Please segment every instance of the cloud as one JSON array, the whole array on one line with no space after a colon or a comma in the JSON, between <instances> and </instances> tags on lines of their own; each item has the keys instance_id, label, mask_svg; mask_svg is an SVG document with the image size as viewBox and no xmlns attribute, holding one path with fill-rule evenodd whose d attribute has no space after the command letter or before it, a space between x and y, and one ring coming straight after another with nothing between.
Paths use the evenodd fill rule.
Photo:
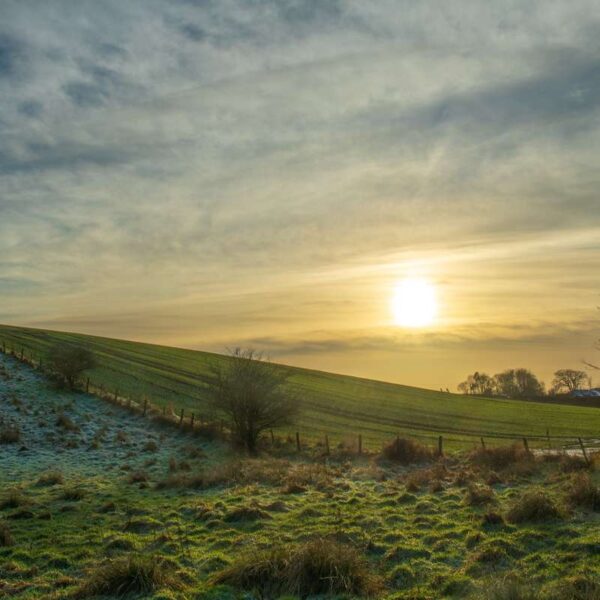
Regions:
<instances>
[{"instance_id":1,"label":"cloud","mask_svg":"<svg viewBox=\"0 0 600 600\"><path fill-rule=\"evenodd\" d=\"M135 321L131 332L163 338L171 327L186 344L218 344L235 339L262 340L277 352L285 325L296 353L321 359L326 353L391 351L397 342L375 333L387 308L373 299L414 263L430 270L462 307L454 317L455 335L469 318L480 325L480 337L493 340L498 319L507 322L509 337L518 338L520 324L539 315L565 325L589 310L597 265L599 126L600 105L600 14L595 1L568 6L544 2L459 4L297 0L169 2L158 0L118 2L99 3L7 3L2 6L0 45L0 216L0 276L12 296L0 312L15 321L74 323L83 328L123 330L127 320ZM357 321L366 332L361 339L347 338ZM316 330L332 333L326 339L312 336ZM473 342L459 336L452 347ZM195 325L181 326L181 313ZM451 343L436 337L431 345Z\"/></svg>"}]
</instances>

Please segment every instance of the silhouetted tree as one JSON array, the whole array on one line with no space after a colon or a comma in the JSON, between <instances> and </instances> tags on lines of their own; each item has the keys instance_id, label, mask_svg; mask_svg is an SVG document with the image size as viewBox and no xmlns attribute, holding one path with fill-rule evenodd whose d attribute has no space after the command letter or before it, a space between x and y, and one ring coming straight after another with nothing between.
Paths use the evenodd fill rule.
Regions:
<instances>
[{"instance_id":1,"label":"silhouetted tree","mask_svg":"<svg viewBox=\"0 0 600 600\"><path fill-rule=\"evenodd\" d=\"M209 383L209 390L212 406L226 418L231 430L234 440L253 454L257 451L258 440L264 430L291 424L298 413L298 402L285 385L290 374L287 370L264 360L252 350L242 350L238 348L230 354L229 360L220 362L213 367Z\"/></svg>"},{"instance_id":2,"label":"silhouetted tree","mask_svg":"<svg viewBox=\"0 0 600 600\"><path fill-rule=\"evenodd\" d=\"M555 372L553 382L552 380L553 391L558 393L562 391L571 392L580 388L588 382L589 378L586 372L580 370L568 369L560 369Z\"/></svg>"},{"instance_id":3,"label":"silhouetted tree","mask_svg":"<svg viewBox=\"0 0 600 600\"><path fill-rule=\"evenodd\" d=\"M476 373L468 376L466 380L462 382L458 385L458 390L463 393L467 394L488 396L494 394L495 388L494 379L485 373L474 372Z\"/></svg>"},{"instance_id":4,"label":"silhouetted tree","mask_svg":"<svg viewBox=\"0 0 600 600\"><path fill-rule=\"evenodd\" d=\"M60 343L55 345L50 349L48 365L51 371L61 378L70 388L73 388L78 378L85 370L93 368L96 364L95 357L93 353L87 348L72 344L64 343Z\"/></svg>"},{"instance_id":5,"label":"silhouetted tree","mask_svg":"<svg viewBox=\"0 0 600 600\"><path fill-rule=\"evenodd\" d=\"M544 384L530 371L523 368L517 369L510 369L495 375L494 379L497 393L501 395L513 398L527 398L540 396L544 394Z\"/></svg>"}]
</instances>

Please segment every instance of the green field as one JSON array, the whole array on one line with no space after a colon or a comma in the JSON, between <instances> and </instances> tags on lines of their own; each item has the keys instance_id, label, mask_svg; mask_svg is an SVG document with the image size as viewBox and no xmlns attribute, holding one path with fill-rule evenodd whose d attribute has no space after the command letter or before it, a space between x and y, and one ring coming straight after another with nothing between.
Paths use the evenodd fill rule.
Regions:
<instances>
[{"instance_id":1,"label":"green field","mask_svg":"<svg viewBox=\"0 0 600 600\"><path fill-rule=\"evenodd\" d=\"M333 443L355 439L360 433L367 448L378 449L383 441L398 434L410 436L432 444L443 434L445 448L462 448L478 443L481 436L489 443L502 443L527 437L533 445L545 445L548 429L554 446L579 437L593 439L600 437L600 410L596 408L471 397L311 370L288 367L291 371L290 383L301 398L303 409L297 427L303 439L315 441L327 433ZM144 396L157 405L172 405L174 409L204 415L208 413L205 388L210 363L229 359L218 354L84 335L0 325L0 343L19 354L23 350L26 357L46 361L49 347L59 341L76 342L90 347L97 355L98 365L89 375L93 385L138 401Z\"/></svg>"}]
</instances>

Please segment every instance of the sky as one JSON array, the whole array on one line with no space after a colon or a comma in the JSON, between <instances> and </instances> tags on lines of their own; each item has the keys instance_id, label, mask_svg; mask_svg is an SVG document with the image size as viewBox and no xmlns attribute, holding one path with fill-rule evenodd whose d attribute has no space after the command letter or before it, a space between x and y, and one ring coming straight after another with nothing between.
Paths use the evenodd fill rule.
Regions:
<instances>
[{"instance_id":1,"label":"sky","mask_svg":"<svg viewBox=\"0 0 600 600\"><path fill-rule=\"evenodd\" d=\"M600 329L600 4L596 1L539 1L185 0L72 1L0 0L0 323L71 331L222 352L235 346L254 347L279 362L427 387L453 389L469 372L528 366L549 384L556 368L579 368L600 354L593 349ZM395 323L391 303L396 285L408 277L426 280L435 288L439 317L425 328L407 328Z\"/></svg>"}]
</instances>

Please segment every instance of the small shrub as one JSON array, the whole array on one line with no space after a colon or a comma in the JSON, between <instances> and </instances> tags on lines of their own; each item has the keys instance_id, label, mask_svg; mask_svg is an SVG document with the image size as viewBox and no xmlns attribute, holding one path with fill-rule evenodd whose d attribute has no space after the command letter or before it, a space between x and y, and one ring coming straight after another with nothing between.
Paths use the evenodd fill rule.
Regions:
<instances>
[{"instance_id":1,"label":"small shrub","mask_svg":"<svg viewBox=\"0 0 600 600\"><path fill-rule=\"evenodd\" d=\"M178 464L175 458L174 457L170 457L169 459L169 463L168 468L170 472L176 472L178 469Z\"/></svg>"},{"instance_id":2,"label":"small shrub","mask_svg":"<svg viewBox=\"0 0 600 600\"><path fill-rule=\"evenodd\" d=\"M499 525L504 525L504 520L503 516L499 513L494 511L488 511L483 517L483 524L492 526Z\"/></svg>"},{"instance_id":3,"label":"small shrub","mask_svg":"<svg viewBox=\"0 0 600 600\"><path fill-rule=\"evenodd\" d=\"M382 456L389 461L404 464L408 464L427 461L433 459L433 453L431 449L414 440L398 437L384 446L382 452Z\"/></svg>"},{"instance_id":4,"label":"small shrub","mask_svg":"<svg viewBox=\"0 0 600 600\"><path fill-rule=\"evenodd\" d=\"M244 522L270 519L272 518L268 513L256 506L243 506L232 510L224 516L223 521L228 522Z\"/></svg>"},{"instance_id":5,"label":"small shrub","mask_svg":"<svg viewBox=\"0 0 600 600\"><path fill-rule=\"evenodd\" d=\"M122 430L119 430L115 435L115 442L119 443L124 444L128 442L128 437L126 432Z\"/></svg>"},{"instance_id":6,"label":"small shrub","mask_svg":"<svg viewBox=\"0 0 600 600\"><path fill-rule=\"evenodd\" d=\"M588 462L581 456L567 455L563 455L559 461L560 469L563 473L569 473L586 470L593 468L593 462Z\"/></svg>"},{"instance_id":7,"label":"small shrub","mask_svg":"<svg viewBox=\"0 0 600 600\"><path fill-rule=\"evenodd\" d=\"M600 488L593 483L592 479L588 473L580 473L572 480L568 496L568 500L572 505L587 508L594 511L600 511Z\"/></svg>"},{"instance_id":8,"label":"small shrub","mask_svg":"<svg viewBox=\"0 0 600 600\"><path fill-rule=\"evenodd\" d=\"M50 486L59 485L64 483L64 479L62 474L58 471L48 471L40 476L37 482L37 486Z\"/></svg>"},{"instance_id":9,"label":"small shrub","mask_svg":"<svg viewBox=\"0 0 600 600\"><path fill-rule=\"evenodd\" d=\"M14 539L12 535L11 531L7 523L0 521L0 547L6 547L14 545Z\"/></svg>"},{"instance_id":10,"label":"small shrub","mask_svg":"<svg viewBox=\"0 0 600 600\"><path fill-rule=\"evenodd\" d=\"M265 551L252 552L240 557L232 564L217 574L213 579L214 583L231 585L242 590L257 591L264 597L278 597L284 595L294 595L303 598L320 595L348 595L367 597L375 595L381 588L381 580L371 572L367 561L355 548L324 538L318 538L297 546L281 545Z\"/></svg>"},{"instance_id":11,"label":"small shrub","mask_svg":"<svg viewBox=\"0 0 600 600\"><path fill-rule=\"evenodd\" d=\"M176 579L168 568L157 557L128 556L128 557L112 560L105 563L93 570L75 593L73 598L92 598L98 596L108 596L118 598L122 598L132 594L149 595L160 589L182 590L181 582Z\"/></svg>"},{"instance_id":12,"label":"small shrub","mask_svg":"<svg viewBox=\"0 0 600 600\"><path fill-rule=\"evenodd\" d=\"M15 426L8 427L3 427L0 431L0 444L10 444L19 443L21 436L19 428Z\"/></svg>"},{"instance_id":13,"label":"small shrub","mask_svg":"<svg viewBox=\"0 0 600 600\"><path fill-rule=\"evenodd\" d=\"M508 520L513 523L534 522L542 522L562 518L563 514L549 496L541 490L534 490L524 493L512 506L507 515Z\"/></svg>"}]
</instances>

